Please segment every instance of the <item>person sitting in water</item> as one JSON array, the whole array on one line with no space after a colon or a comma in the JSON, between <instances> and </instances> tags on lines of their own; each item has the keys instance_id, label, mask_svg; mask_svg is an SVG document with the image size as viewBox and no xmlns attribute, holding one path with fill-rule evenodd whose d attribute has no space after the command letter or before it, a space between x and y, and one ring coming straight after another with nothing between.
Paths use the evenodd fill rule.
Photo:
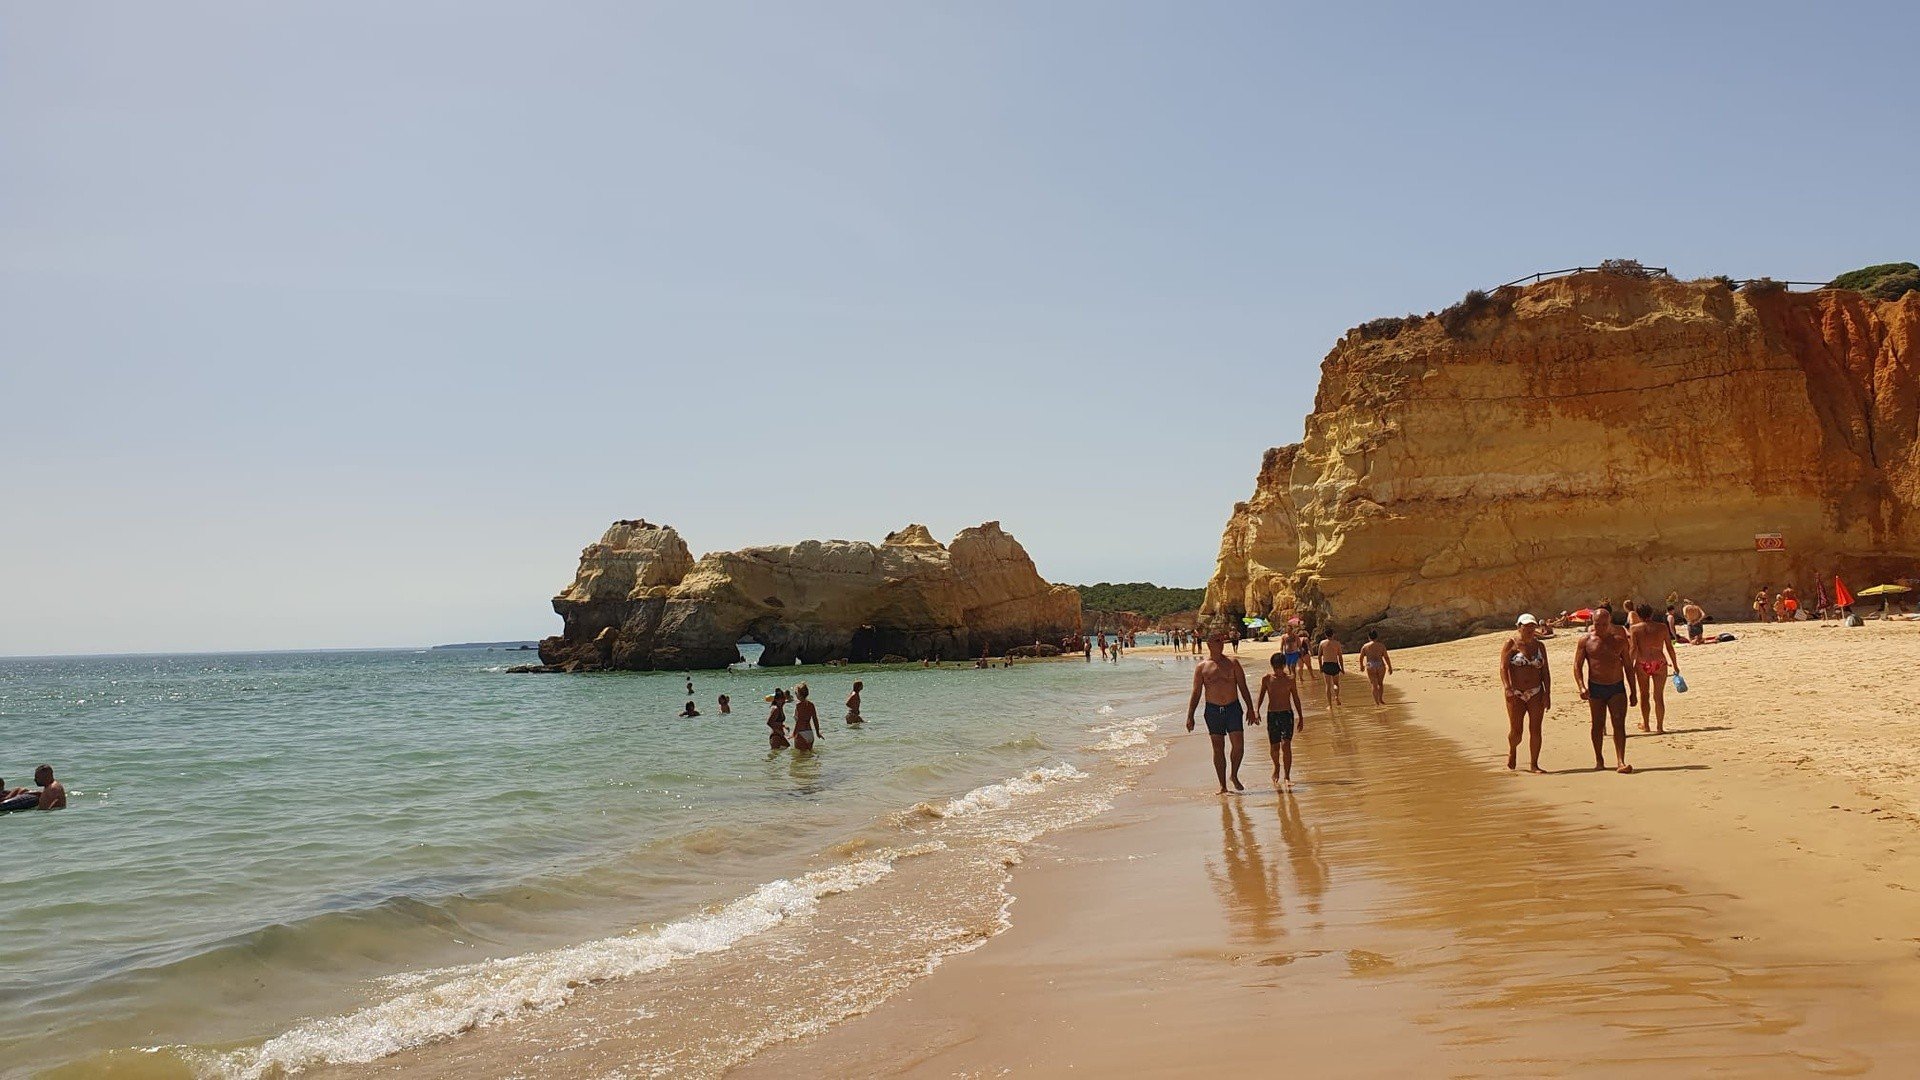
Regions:
<instances>
[{"instance_id":1,"label":"person sitting in water","mask_svg":"<svg viewBox=\"0 0 1920 1080\"><path fill-rule=\"evenodd\" d=\"M35 808L42 810L55 810L67 808L67 792L63 785L56 780L52 766L43 764L37 767L33 779L39 786Z\"/></svg>"},{"instance_id":2,"label":"person sitting in water","mask_svg":"<svg viewBox=\"0 0 1920 1080\"><path fill-rule=\"evenodd\" d=\"M26 810L36 808L40 794L38 790L27 788L6 789L4 780L0 780L0 812Z\"/></svg>"},{"instance_id":3,"label":"person sitting in water","mask_svg":"<svg viewBox=\"0 0 1920 1080\"><path fill-rule=\"evenodd\" d=\"M685 705L681 714L678 715L683 718L699 717L701 715L696 708L694 701L688 700Z\"/></svg>"}]
</instances>

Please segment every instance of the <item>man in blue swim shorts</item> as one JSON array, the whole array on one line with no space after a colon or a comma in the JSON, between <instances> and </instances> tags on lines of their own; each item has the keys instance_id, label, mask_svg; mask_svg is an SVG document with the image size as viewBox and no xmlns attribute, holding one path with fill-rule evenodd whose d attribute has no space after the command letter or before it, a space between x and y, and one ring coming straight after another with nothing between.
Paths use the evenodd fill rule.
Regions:
<instances>
[{"instance_id":1,"label":"man in blue swim shorts","mask_svg":"<svg viewBox=\"0 0 1920 1080\"><path fill-rule=\"evenodd\" d=\"M1196 666L1185 726L1190 733L1195 727L1194 714L1204 696L1206 721L1213 750L1213 760L1221 794L1238 793L1244 790L1237 774L1244 755L1243 716L1255 705L1243 669L1237 659L1225 656L1224 649L1230 635L1222 626L1215 625L1207 631L1208 657Z\"/></svg>"}]
</instances>

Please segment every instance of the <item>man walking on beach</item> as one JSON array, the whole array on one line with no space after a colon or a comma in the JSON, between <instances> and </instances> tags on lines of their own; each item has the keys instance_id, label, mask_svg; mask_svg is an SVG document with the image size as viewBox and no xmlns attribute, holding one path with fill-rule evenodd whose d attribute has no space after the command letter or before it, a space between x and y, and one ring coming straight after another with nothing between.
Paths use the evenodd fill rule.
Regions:
<instances>
[{"instance_id":1,"label":"man walking on beach","mask_svg":"<svg viewBox=\"0 0 1920 1080\"><path fill-rule=\"evenodd\" d=\"M1344 645L1328 629L1318 649L1319 669L1324 676L1323 685L1326 703L1329 708L1341 704L1339 679L1343 671Z\"/></svg>"},{"instance_id":2,"label":"man walking on beach","mask_svg":"<svg viewBox=\"0 0 1920 1080\"><path fill-rule=\"evenodd\" d=\"M1591 735L1597 770L1604 769L1603 745L1607 721L1611 719L1618 772L1627 773L1633 771L1624 759L1626 740L1625 717L1634 699L1629 670L1631 651L1627 634L1612 625L1611 613L1604 610L1597 612L1591 630L1577 642L1573 676L1580 698L1590 705Z\"/></svg>"},{"instance_id":3,"label":"man walking on beach","mask_svg":"<svg viewBox=\"0 0 1920 1080\"><path fill-rule=\"evenodd\" d=\"M1255 707L1241 664L1236 659L1226 656L1224 650L1229 634L1223 629L1216 628L1207 635L1208 658L1196 665L1185 728L1190 732L1195 729L1194 712L1205 698L1205 718L1213 750L1213 761L1222 794L1229 793L1229 781L1234 794L1244 790L1237 774L1244 755L1244 715ZM1228 755L1230 743L1230 770Z\"/></svg>"}]
</instances>

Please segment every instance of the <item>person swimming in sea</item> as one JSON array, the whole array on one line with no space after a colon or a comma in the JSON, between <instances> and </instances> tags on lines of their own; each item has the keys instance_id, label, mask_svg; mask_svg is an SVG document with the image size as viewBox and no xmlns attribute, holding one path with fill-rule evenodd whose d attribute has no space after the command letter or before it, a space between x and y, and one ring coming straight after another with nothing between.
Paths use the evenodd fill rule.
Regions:
<instances>
[{"instance_id":1,"label":"person swimming in sea","mask_svg":"<svg viewBox=\"0 0 1920 1080\"><path fill-rule=\"evenodd\" d=\"M7 791L0 798L0 810L12 811L33 809L46 810L66 809L67 805L67 793L64 785L57 781L51 766L43 764L36 768L33 781L39 785L39 789L18 788ZM4 788L4 783L0 781L0 788Z\"/></svg>"},{"instance_id":2,"label":"person swimming in sea","mask_svg":"<svg viewBox=\"0 0 1920 1080\"><path fill-rule=\"evenodd\" d=\"M787 736L785 711L785 689L776 689L774 693L766 696L764 700L772 706L766 725L770 728L770 749L777 750L791 746Z\"/></svg>"},{"instance_id":3,"label":"person swimming in sea","mask_svg":"<svg viewBox=\"0 0 1920 1080\"><path fill-rule=\"evenodd\" d=\"M693 718L701 715L698 711L693 700L689 699L685 704L682 712L678 715L682 718Z\"/></svg>"},{"instance_id":4,"label":"person swimming in sea","mask_svg":"<svg viewBox=\"0 0 1920 1080\"><path fill-rule=\"evenodd\" d=\"M1518 748L1524 732L1528 737L1530 752L1529 772L1542 773L1539 762L1544 714L1550 706L1550 672L1545 644L1537 640L1538 619L1530 613L1518 616L1516 634L1506 642L1501 651L1499 673L1509 724L1507 768L1516 769Z\"/></svg>"},{"instance_id":5,"label":"person swimming in sea","mask_svg":"<svg viewBox=\"0 0 1920 1080\"><path fill-rule=\"evenodd\" d=\"M794 693L796 701L794 716L793 745L797 751L812 751L816 738L821 736L816 707L809 699L810 690L807 684L803 682L796 686Z\"/></svg>"},{"instance_id":6,"label":"person swimming in sea","mask_svg":"<svg viewBox=\"0 0 1920 1080\"><path fill-rule=\"evenodd\" d=\"M723 715L730 715L730 695L722 694L717 697L717 704L719 713Z\"/></svg>"},{"instance_id":7,"label":"person swimming in sea","mask_svg":"<svg viewBox=\"0 0 1920 1080\"><path fill-rule=\"evenodd\" d=\"M846 700L846 722L850 725L857 725L864 722L860 712L863 687L863 682L856 680L853 684L851 692Z\"/></svg>"}]
</instances>

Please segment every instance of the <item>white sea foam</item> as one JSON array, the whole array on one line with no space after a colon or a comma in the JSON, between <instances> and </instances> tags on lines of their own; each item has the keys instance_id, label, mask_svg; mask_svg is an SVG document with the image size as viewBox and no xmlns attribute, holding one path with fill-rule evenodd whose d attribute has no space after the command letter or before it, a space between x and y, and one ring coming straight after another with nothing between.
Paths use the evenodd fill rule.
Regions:
<instances>
[{"instance_id":1,"label":"white sea foam","mask_svg":"<svg viewBox=\"0 0 1920 1080\"><path fill-rule=\"evenodd\" d=\"M1145 744L1157 731L1158 723L1155 717L1139 717L1097 726L1091 729L1093 733L1103 735L1102 739L1090 748L1099 751L1117 751Z\"/></svg>"},{"instance_id":2,"label":"white sea foam","mask_svg":"<svg viewBox=\"0 0 1920 1080\"><path fill-rule=\"evenodd\" d=\"M918 807L921 811L940 818L964 817L1007 808L1020 798L1040 793L1051 784L1083 780L1087 775L1070 764L1062 764L1034 769L1022 775L977 788L940 806L924 803Z\"/></svg>"},{"instance_id":3,"label":"white sea foam","mask_svg":"<svg viewBox=\"0 0 1920 1080\"><path fill-rule=\"evenodd\" d=\"M822 898L866 886L891 873L897 859L941 848L935 843L902 850L880 851L873 856L765 885L715 911L693 916L643 932L584 943L577 946L446 970L445 981L400 995L348 1015L307 1022L254 1048L224 1055L209 1063L217 1075L252 1078L322 1065L364 1063L519 1014L552 1009L567 1003L581 985L647 973L684 959L728 949L740 940L813 912Z\"/></svg>"}]
</instances>

